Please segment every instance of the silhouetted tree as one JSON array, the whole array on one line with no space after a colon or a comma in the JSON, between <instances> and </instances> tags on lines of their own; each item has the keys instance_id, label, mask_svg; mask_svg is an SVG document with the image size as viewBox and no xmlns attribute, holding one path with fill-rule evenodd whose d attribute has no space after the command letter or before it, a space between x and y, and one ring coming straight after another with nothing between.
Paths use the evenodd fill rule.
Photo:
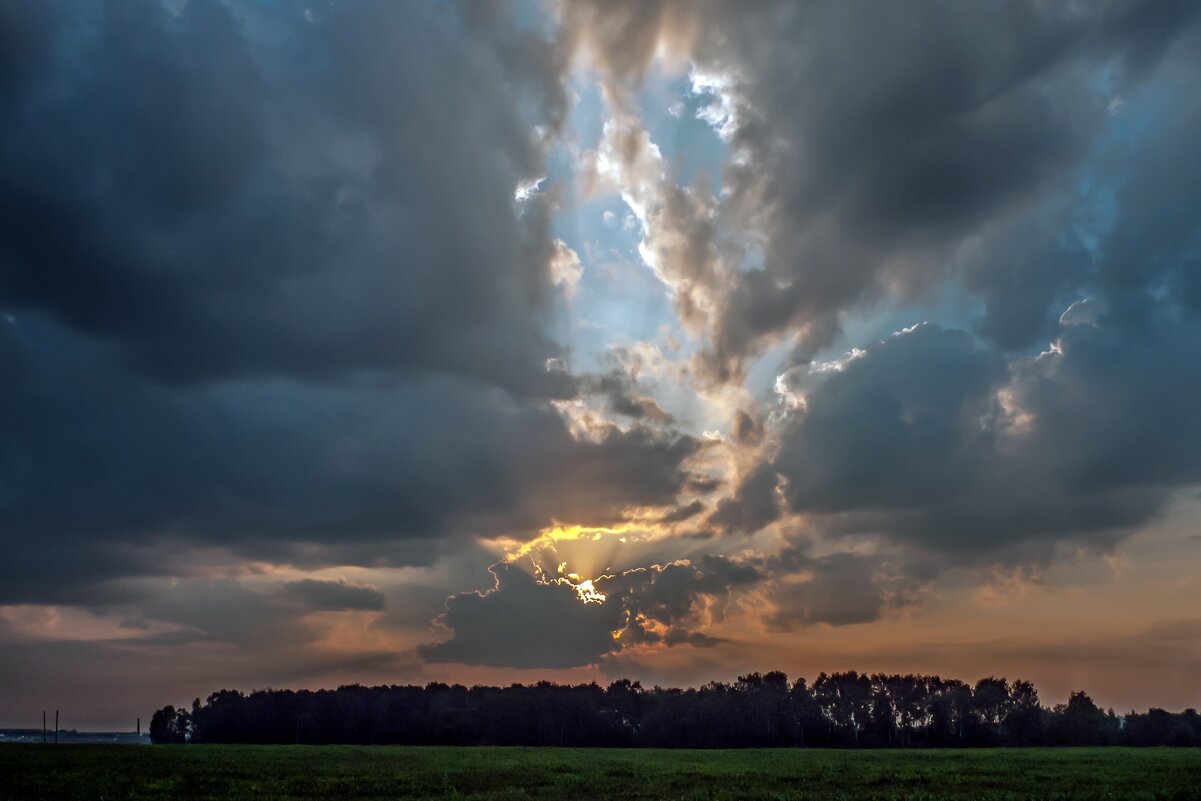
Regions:
<instances>
[{"instance_id":1,"label":"silhouetted tree","mask_svg":"<svg viewBox=\"0 0 1201 801\"><path fill-rule=\"evenodd\" d=\"M1010 702L1002 724L1002 742L1009 745L1020 746L1038 746L1044 743L1044 711L1040 705L1037 691L1031 682L1016 679L1009 687Z\"/></svg>"},{"instance_id":2,"label":"silhouetted tree","mask_svg":"<svg viewBox=\"0 0 1201 801\"><path fill-rule=\"evenodd\" d=\"M191 727L191 716L182 708L178 710L174 707L169 705L154 713L150 722L149 733L152 744L176 744L188 742Z\"/></svg>"},{"instance_id":3,"label":"silhouetted tree","mask_svg":"<svg viewBox=\"0 0 1201 801\"><path fill-rule=\"evenodd\" d=\"M1071 693L1067 704L1056 706L1049 727L1048 735L1051 742L1058 745L1102 745L1110 743L1113 733L1110 728L1116 725L1116 718L1111 721L1106 715L1084 691Z\"/></svg>"},{"instance_id":4,"label":"silhouetted tree","mask_svg":"<svg viewBox=\"0 0 1201 801\"><path fill-rule=\"evenodd\" d=\"M320 691L262 690L247 694L225 689L193 702L191 710L166 706L151 718L150 732L153 743L387 743L421 745L494 745L705 748L774 747L897 747L1009 745L1201 745L1201 720L1194 709L1176 715L1159 709L1119 716L1101 711L1086 693L1072 693L1067 702L1049 711L1041 706L1036 689L1027 681L987 677L972 685L935 676L844 673L820 674L811 686L803 678L790 685L786 674L776 671L743 675L732 683L712 682L696 689L646 688L624 679L603 688L595 684L569 686L545 682L505 687L446 685L365 687L356 684Z\"/></svg>"}]
</instances>

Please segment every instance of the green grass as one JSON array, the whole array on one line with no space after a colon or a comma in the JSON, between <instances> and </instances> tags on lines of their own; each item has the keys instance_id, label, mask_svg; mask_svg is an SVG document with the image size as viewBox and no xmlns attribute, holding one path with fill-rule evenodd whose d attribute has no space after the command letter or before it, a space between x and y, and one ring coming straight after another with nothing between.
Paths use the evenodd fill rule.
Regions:
<instances>
[{"instance_id":1,"label":"green grass","mask_svg":"<svg viewBox=\"0 0 1201 801\"><path fill-rule=\"evenodd\" d=\"M690 751L499 748L316 747L308 746L7 746L0 747L0 801L99 799L253 799L260 801L292 799L547 799L581 801L588 799L887 799L891 801L926 799L1201 799L1201 749L1032 749L873 751L780 750Z\"/></svg>"}]
</instances>

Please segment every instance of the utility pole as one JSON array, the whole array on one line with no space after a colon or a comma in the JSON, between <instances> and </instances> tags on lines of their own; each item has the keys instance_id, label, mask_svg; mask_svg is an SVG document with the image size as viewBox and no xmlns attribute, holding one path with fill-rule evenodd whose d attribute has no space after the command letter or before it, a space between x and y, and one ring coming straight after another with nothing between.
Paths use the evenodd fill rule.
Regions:
<instances>
[{"instance_id":1,"label":"utility pole","mask_svg":"<svg viewBox=\"0 0 1201 801\"><path fill-rule=\"evenodd\" d=\"M47 719L46 712L44 709L43 714L43 723L42 727L43 743L44 745L47 741Z\"/></svg>"},{"instance_id":2,"label":"utility pole","mask_svg":"<svg viewBox=\"0 0 1201 801\"><path fill-rule=\"evenodd\" d=\"M138 717L137 720L137 725L136 732L139 737L140 735L140 717Z\"/></svg>"},{"instance_id":3,"label":"utility pole","mask_svg":"<svg viewBox=\"0 0 1201 801\"><path fill-rule=\"evenodd\" d=\"M55 722L54 741L57 745L59 741L59 710L56 710Z\"/></svg>"}]
</instances>

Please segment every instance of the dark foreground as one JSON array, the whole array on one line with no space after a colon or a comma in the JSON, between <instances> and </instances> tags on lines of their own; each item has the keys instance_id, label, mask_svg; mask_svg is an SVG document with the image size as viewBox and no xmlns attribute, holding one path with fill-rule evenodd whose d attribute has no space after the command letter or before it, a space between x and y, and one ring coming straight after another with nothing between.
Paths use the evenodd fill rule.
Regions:
<instances>
[{"instance_id":1,"label":"dark foreground","mask_svg":"<svg viewBox=\"0 0 1201 801\"><path fill-rule=\"evenodd\" d=\"M1121 748L869 751L785 750L698 751L322 746L165 746L141 748L114 746L8 746L0 747L0 801L12 799L172 799L557 799L922 799L1201 799L1201 749L1129 749Z\"/></svg>"}]
</instances>

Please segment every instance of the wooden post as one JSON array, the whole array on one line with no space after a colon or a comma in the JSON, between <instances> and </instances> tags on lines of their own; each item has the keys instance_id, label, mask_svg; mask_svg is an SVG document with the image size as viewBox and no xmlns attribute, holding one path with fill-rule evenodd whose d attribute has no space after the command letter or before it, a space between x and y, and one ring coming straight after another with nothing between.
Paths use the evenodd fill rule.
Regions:
<instances>
[{"instance_id":1,"label":"wooden post","mask_svg":"<svg viewBox=\"0 0 1201 801\"><path fill-rule=\"evenodd\" d=\"M59 710L56 710L55 725L55 736L54 740L55 744L58 744L59 738Z\"/></svg>"}]
</instances>

